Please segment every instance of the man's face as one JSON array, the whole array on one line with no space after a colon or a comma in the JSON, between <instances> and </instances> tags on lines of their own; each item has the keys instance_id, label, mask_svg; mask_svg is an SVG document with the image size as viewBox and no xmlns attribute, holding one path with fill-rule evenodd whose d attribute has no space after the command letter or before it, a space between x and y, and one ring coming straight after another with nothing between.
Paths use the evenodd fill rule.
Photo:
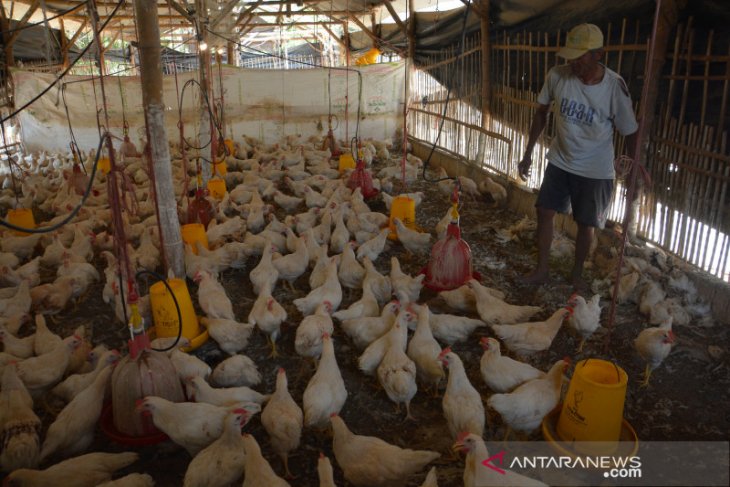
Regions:
<instances>
[{"instance_id":1,"label":"man's face","mask_svg":"<svg viewBox=\"0 0 730 487\"><path fill-rule=\"evenodd\" d=\"M568 61L569 64L574 75L582 79L585 78L593 73L601 57L601 53L589 51L579 57Z\"/></svg>"}]
</instances>

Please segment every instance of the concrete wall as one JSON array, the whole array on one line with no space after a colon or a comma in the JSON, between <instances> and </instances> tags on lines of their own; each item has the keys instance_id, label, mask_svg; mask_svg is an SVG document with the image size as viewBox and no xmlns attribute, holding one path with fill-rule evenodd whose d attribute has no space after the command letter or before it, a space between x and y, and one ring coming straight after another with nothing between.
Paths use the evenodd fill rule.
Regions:
<instances>
[{"instance_id":1,"label":"concrete wall","mask_svg":"<svg viewBox=\"0 0 730 487\"><path fill-rule=\"evenodd\" d=\"M508 193L507 206L520 215L527 215L535 219L535 204L537 192L513 181L509 181L503 177L472 165L466 164L463 159L448 152L437 149L434 153L429 164L433 167L443 167L450 176L467 176L478 183L486 175L506 187ZM722 323L730 324L730 284L699 270L691 270L687 273L697 287L698 295L711 305L714 318ZM573 238L576 234L576 226L571 216L557 214L555 221L555 229ZM431 149L431 145L411 139L414 154L425 161ZM616 238L613 230L603 229L608 242Z\"/></svg>"}]
</instances>

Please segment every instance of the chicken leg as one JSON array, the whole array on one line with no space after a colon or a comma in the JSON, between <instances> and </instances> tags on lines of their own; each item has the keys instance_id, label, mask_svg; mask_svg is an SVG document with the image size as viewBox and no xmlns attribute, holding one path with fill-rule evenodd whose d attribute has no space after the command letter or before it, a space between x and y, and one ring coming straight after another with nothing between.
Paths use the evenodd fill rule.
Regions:
<instances>
[{"instance_id":1,"label":"chicken leg","mask_svg":"<svg viewBox=\"0 0 730 487\"><path fill-rule=\"evenodd\" d=\"M269 354L269 358L278 358L280 355L277 350L276 343L271 337L267 335L267 339L271 348L271 353Z\"/></svg>"},{"instance_id":2,"label":"chicken leg","mask_svg":"<svg viewBox=\"0 0 730 487\"><path fill-rule=\"evenodd\" d=\"M649 382L652 371L652 370L649 364L647 364L645 370L644 374L644 378L640 385L641 388L647 387L649 386Z\"/></svg>"}]
</instances>

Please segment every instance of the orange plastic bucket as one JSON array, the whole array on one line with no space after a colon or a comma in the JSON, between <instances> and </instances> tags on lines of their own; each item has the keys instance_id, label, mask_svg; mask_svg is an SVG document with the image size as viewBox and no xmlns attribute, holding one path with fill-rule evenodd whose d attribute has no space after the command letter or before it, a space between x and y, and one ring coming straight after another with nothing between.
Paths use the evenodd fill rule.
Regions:
<instances>
[{"instance_id":1,"label":"orange plastic bucket","mask_svg":"<svg viewBox=\"0 0 730 487\"><path fill-rule=\"evenodd\" d=\"M24 228L35 229L36 225L33 214L31 209L19 208L15 209L10 209L7 214L8 221L12 224ZM17 231L13 232L18 235L30 235L26 232Z\"/></svg>"},{"instance_id":2,"label":"orange plastic bucket","mask_svg":"<svg viewBox=\"0 0 730 487\"><path fill-rule=\"evenodd\" d=\"M197 255L198 253L196 242L200 242L207 249L209 248L207 236L205 228L201 223L184 224L181 228L181 232L183 241L191 246L194 253Z\"/></svg>"}]
</instances>

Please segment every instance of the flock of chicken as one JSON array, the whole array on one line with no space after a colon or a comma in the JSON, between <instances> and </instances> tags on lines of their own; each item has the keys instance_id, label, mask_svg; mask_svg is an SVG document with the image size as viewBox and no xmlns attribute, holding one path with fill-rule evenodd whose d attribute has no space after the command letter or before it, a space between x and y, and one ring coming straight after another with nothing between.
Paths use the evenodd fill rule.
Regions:
<instances>
[{"instance_id":1,"label":"flock of chicken","mask_svg":"<svg viewBox=\"0 0 730 487\"><path fill-rule=\"evenodd\" d=\"M409 450L351 431L339 413L347 407L348 389L339 368L332 339L347 340L361 353L357 361L362 373L375 377L393 404L405 406L405 419L411 418L410 404L419 389L438 395L442 378L447 377L442 400L443 414L456 448L467 454L464 485L486 485L480 462L489 456L483 441L488 408L497 412L510 429L530 434L559 402L567 362L560 360L544 372L526 362L532 355L548 350L565 320L586 340L600 326L600 296L574 296L543 321L529 321L542 307L507 303L504 293L473 280L458 288L438 295L456 314L433 313L420 298L424 276L404 273L397 257L391 257L389 273L381 274L379 257L388 244L388 216L371 210L359 189L350 190L326 151L316 150L318 141L293 139L272 147L247 137L237 143L237 154L227 158L226 196L212 203L216 214L207 229L209 247L186 248L186 276L197 284L197 303L204 314L201 321L227 357L213 369L198 357L175 350L169 355L190 401L177 404L155 396L144 397L136 408L193 457L182 482L187 486L227 486L243 478L244 487L289 485L262 456L258 441L268 441L284 463L281 473L291 478L287 456L299 446L302 432L331 429L334 457L346 480L356 486L400 485L442 455L438 452ZM136 453L88 453L119 352L91 343L82 326L67 338L51 332L44 319L70 307L104 276L103 297L122 323L126 314L118 283L119 262L115 256L104 177L101 173L77 218L52 234L2 235L0 259L0 370L2 377L0 396L0 466L11 486L70 485L154 485L150 474L133 474L111 481L114 472L136 462ZM310 291L297 290L295 353L317 364L298 405L289 392L286 371L279 369L273 394L263 394L250 388L262 382L258 364L243 354L255 327L267 335L274 359L288 313L272 294L278 282L292 290L306 277ZM23 158L18 165L25 171L18 201L8 199L9 177L3 180L2 204L14 204L52 216L43 227L62 220L81 200L85 186L82 174L69 168L65 158L43 155ZM160 269L161 260L156 216L144 162L128 157L124 162L124 222L132 268ZM636 348L647 362L647 377L671 351L673 308L665 306L659 327L646 329L636 338ZM256 298L247 316L237 316L218 276L227 268L245 269L250 258L258 260L248 274ZM480 372L492 395L484 402L480 384L471 384L460 357L450 347L486 325L497 338L483 337ZM425 260L434 240L431 232L418 232L395 220L398 244ZM488 179L478 184L463 176L459 184L465 196L488 192L496 204L506 199L505 189ZM399 163L382 167L374 181L389 209L394 180L403 174ZM33 410L50 396L66 404L42 437L41 421ZM181 218L187 213L181 155L173 150ZM364 159L390 162L387 144L373 140L364 146ZM239 433L258 412L268 439ZM335 486L329 458L319 458L320 486ZM423 162L409 155L405 163L405 181L414 181ZM344 291L362 293L360 298L341 310ZM433 231L441 239L451 219L448 212ZM152 323L148 297L143 296L139 306L148 323ZM437 472L433 468L422 485L437 486ZM92 262L96 254L107 261L101 275ZM448 180L438 185L448 195L454 185ZM503 344L519 361L501 354ZM27 321L35 321L35 333L28 332ZM651 313L664 296L648 305ZM411 193L417 205L424 194Z\"/></svg>"}]
</instances>

